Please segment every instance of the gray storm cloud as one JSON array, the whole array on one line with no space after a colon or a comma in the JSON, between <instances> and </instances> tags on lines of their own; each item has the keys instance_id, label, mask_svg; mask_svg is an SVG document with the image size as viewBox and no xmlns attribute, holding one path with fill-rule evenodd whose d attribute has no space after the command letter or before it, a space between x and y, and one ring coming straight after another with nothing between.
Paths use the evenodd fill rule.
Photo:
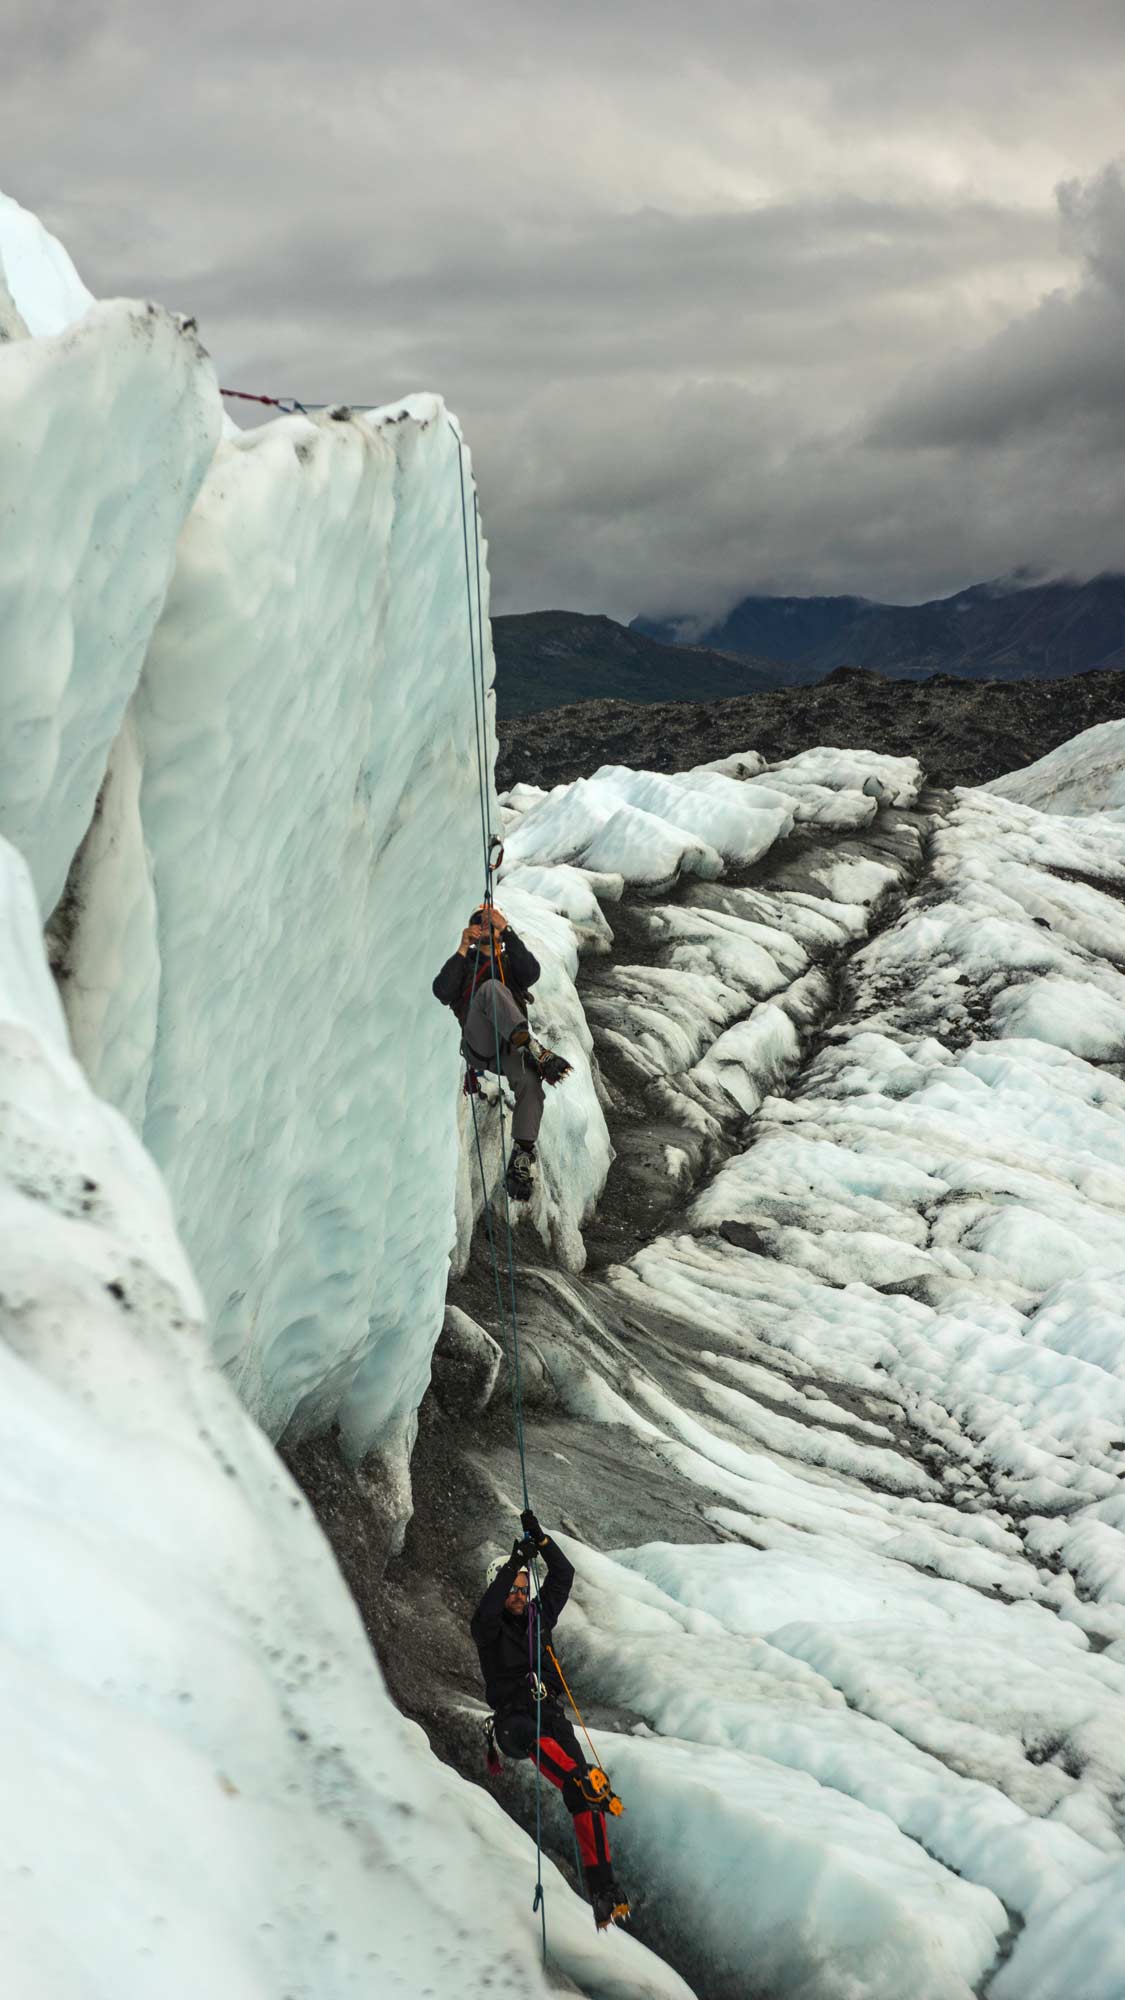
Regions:
<instances>
[{"instance_id":1,"label":"gray storm cloud","mask_svg":"<svg viewBox=\"0 0 1125 2000\"><path fill-rule=\"evenodd\" d=\"M1089 183L1068 181L1056 191L1064 240L1082 259L1081 279L1072 290L1051 293L1033 312L1018 318L978 350L955 361L928 384L915 380L900 391L871 425L872 442L901 447L968 447L982 452L995 444L1052 435L1063 449L1083 444L1092 456L1118 447L1125 427L1125 186L1120 165L1113 163Z\"/></svg>"},{"instance_id":2,"label":"gray storm cloud","mask_svg":"<svg viewBox=\"0 0 1125 2000\"><path fill-rule=\"evenodd\" d=\"M238 387L361 403L437 386L466 420L480 471L500 610L561 603L594 610L716 613L752 587L921 597L1024 564L1088 571L1118 563L1125 192L1115 166L1125 74L1125 18L1099 2L899 0L705 0L689 11L669 0L576 0L567 9L431 0L392 5L278 0L266 19L243 1L97 0L86 8L12 0L0 90L9 189L60 233L95 291L148 294L197 313L224 380Z\"/></svg>"}]
</instances>

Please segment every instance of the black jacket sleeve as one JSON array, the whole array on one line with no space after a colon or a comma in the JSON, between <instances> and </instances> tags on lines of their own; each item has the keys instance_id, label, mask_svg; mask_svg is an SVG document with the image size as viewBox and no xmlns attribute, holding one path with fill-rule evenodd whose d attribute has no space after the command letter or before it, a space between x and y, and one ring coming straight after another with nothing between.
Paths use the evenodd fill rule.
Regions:
<instances>
[{"instance_id":1,"label":"black jacket sleeve","mask_svg":"<svg viewBox=\"0 0 1125 2000\"><path fill-rule=\"evenodd\" d=\"M537 959L509 925L504 934L507 946L508 965L514 983L525 991L529 990L541 976L541 968Z\"/></svg>"},{"instance_id":2,"label":"black jacket sleeve","mask_svg":"<svg viewBox=\"0 0 1125 2000\"><path fill-rule=\"evenodd\" d=\"M547 1538L540 1545L539 1553L547 1568L547 1578L539 1594L540 1613L545 1630L551 1631L568 1601L575 1575L574 1568L553 1539Z\"/></svg>"},{"instance_id":3,"label":"black jacket sleeve","mask_svg":"<svg viewBox=\"0 0 1125 2000\"><path fill-rule=\"evenodd\" d=\"M515 1577L526 1564L514 1552L484 1593L470 1622L470 1632L475 1644L479 1647L496 1638L498 1634L506 1600Z\"/></svg>"},{"instance_id":4,"label":"black jacket sleeve","mask_svg":"<svg viewBox=\"0 0 1125 2000\"><path fill-rule=\"evenodd\" d=\"M436 998L444 1005L454 1007L460 997L467 967L467 958L455 952L444 964L432 984L432 989Z\"/></svg>"}]
</instances>

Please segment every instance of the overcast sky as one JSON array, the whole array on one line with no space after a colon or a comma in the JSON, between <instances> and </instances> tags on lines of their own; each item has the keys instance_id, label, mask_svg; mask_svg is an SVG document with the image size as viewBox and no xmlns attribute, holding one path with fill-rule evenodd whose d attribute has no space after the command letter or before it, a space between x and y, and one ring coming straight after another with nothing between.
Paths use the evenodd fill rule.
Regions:
<instances>
[{"instance_id":1,"label":"overcast sky","mask_svg":"<svg viewBox=\"0 0 1125 2000\"><path fill-rule=\"evenodd\" d=\"M1125 564L1125 178L1125 6L1113 0L551 0L305 0L173 0L7 0L0 88L0 186L42 215L97 294L142 294L196 314L225 384L321 401L386 402L413 388L438 388L464 421L479 472L497 610L549 607L716 615L749 590L851 591L912 601L1027 564L1083 574Z\"/></svg>"}]
</instances>

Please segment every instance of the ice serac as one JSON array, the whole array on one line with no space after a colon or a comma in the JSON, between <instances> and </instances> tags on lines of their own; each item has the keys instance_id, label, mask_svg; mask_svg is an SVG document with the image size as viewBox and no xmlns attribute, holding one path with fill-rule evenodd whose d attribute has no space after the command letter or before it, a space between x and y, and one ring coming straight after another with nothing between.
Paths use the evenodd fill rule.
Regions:
<instances>
[{"instance_id":1,"label":"ice serac","mask_svg":"<svg viewBox=\"0 0 1125 2000\"><path fill-rule=\"evenodd\" d=\"M460 439L438 398L419 397L367 416L291 417L222 443L181 537L177 565L106 787L112 834L76 870L77 936L71 956L76 1034L89 1074L129 1108L168 1179L177 1215L214 1319L217 1353L269 1434L294 1436L338 1420L357 1456L378 1442L400 1466L442 1315L456 1176L457 1030L429 989L480 890L479 804L464 560ZM481 565L487 646L487 571Z\"/></svg>"},{"instance_id":2,"label":"ice serac","mask_svg":"<svg viewBox=\"0 0 1125 2000\"><path fill-rule=\"evenodd\" d=\"M9 292L27 332L36 337L61 333L81 318L95 301L79 276L66 250L34 214L0 191L0 284Z\"/></svg>"},{"instance_id":3,"label":"ice serac","mask_svg":"<svg viewBox=\"0 0 1125 2000\"><path fill-rule=\"evenodd\" d=\"M0 830L29 860L44 917L62 894L71 860L90 823L112 745L135 687L172 572L178 533L210 462L220 423L214 372L194 332L153 306L117 302L92 306L79 325L53 335L0 341L0 511L6 526L0 546ZM51 238L38 241L23 210L12 253L13 203L0 204L0 250L10 294L32 334L38 318L60 319L61 304L48 313Z\"/></svg>"},{"instance_id":4,"label":"ice serac","mask_svg":"<svg viewBox=\"0 0 1125 2000\"><path fill-rule=\"evenodd\" d=\"M537 1996L565 1985L596 2000L691 2000L683 1982L627 1938L607 1955L581 1903L547 1866L551 1977L540 1968L534 1849L487 1795L432 1759L422 1733L394 1710L340 1575L306 1504L213 1359L201 1304L160 1177L124 1118L94 1097L72 1054L42 946L36 897L21 859L0 839L0 1434L6 1483L0 1530L0 1689L8 1735L0 1797L5 2000L199 2000L268 2000L298 1992L307 2000L415 2000L420 1993Z\"/></svg>"}]
</instances>

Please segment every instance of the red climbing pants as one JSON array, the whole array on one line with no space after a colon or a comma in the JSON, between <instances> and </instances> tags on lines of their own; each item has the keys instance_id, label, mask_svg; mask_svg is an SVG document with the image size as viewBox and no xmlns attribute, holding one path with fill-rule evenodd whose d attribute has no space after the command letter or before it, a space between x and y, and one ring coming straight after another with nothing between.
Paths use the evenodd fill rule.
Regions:
<instances>
[{"instance_id":1,"label":"red climbing pants","mask_svg":"<svg viewBox=\"0 0 1125 2000\"><path fill-rule=\"evenodd\" d=\"M542 1733L529 1754L543 1775L561 1791L564 1803L572 1815L579 1852L588 1884L595 1889L610 1881L611 1860L604 1813L589 1809L578 1783L588 1767L583 1757L573 1728L561 1715L547 1710L542 1717Z\"/></svg>"}]
</instances>

